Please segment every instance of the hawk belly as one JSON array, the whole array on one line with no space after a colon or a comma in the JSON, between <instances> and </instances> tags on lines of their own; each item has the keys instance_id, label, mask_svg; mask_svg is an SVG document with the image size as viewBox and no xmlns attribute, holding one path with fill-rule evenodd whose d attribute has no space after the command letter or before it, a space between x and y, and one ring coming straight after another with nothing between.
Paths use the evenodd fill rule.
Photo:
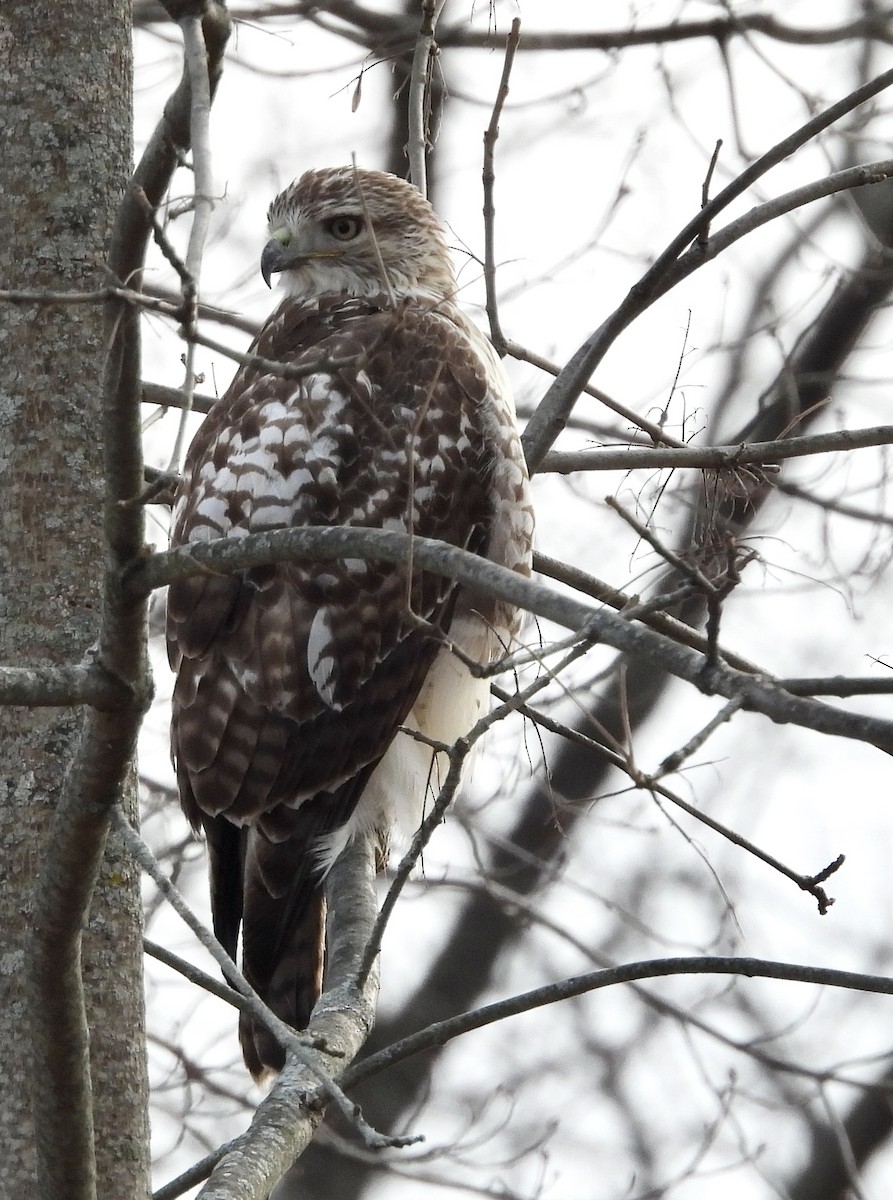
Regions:
<instances>
[{"instance_id":1,"label":"hawk belly","mask_svg":"<svg viewBox=\"0 0 893 1200\"><path fill-rule=\"evenodd\" d=\"M417 731L423 738L449 746L466 735L489 709L489 679L475 677L468 667L448 646L440 650L403 725L409 732L399 731L369 779L353 813L341 829L319 841L320 866L326 872L354 835L375 828L398 838L407 847L446 780L449 764L446 753L434 753L428 743L411 735ZM495 638L491 630L473 614L457 618L450 629L450 642L475 661L488 662L487 649Z\"/></svg>"}]
</instances>

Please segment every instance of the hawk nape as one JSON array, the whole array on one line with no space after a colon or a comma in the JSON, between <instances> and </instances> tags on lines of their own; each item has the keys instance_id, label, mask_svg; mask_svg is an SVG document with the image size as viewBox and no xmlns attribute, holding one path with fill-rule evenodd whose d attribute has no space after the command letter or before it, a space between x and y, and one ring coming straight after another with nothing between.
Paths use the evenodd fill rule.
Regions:
<instances>
[{"instance_id":1,"label":"hawk nape","mask_svg":"<svg viewBox=\"0 0 893 1200\"><path fill-rule=\"evenodd\" d=\"M357 830L389 827L399 804L411 829L419 825L432 776L432 751L398 727L414 728L446 744L465 734L483 710L489 691L449 649L449 642L482 663L501 656L517 629L517 613L504 603L462 592L449 580L412 568L353 558L320 564L276 564L229 575L201 574L170 585L167 620L169 656L177 675L173 698L172 743L182 806L191 823L207 835L214 930L233 957L241 930L244 973L275 1013L295 1028L304 1028L319 994L324 959L324 871ZM246 364L200 428L189 450L173 518L173 545L306 525L354 526L404 531L460 546L523 573L528 573L534 524L508 380L487 341L455 305L456 286L441 226L429 204L404 180L378 172L339 168L307 172L274 200L269 210L269 239L260 261L263 275L281 274L287 294L251 347L260 358L311 370L295 379ZM283 1067L284 1052L264 1029L243 1016L239 1034L246 1063L255 1076Z\"/></svg>"}]
</instances>

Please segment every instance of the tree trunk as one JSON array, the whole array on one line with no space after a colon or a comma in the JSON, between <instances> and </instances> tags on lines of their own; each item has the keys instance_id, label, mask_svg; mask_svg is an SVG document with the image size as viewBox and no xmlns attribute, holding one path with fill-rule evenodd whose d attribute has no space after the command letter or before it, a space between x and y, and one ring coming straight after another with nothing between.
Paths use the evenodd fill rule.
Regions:
<instances>
[{"instance_id":1,"label":"tree trunk","mask_svg":"<svg viewBox=\"0 0 893 1200\"><path fill-rule=\"evenodd\" d=\"M0 662L15 666L56 666L80 662L96 636L99 590L103 567L100 402L104 357L102 305L0 304ZM5 288L69 291L101 288L110 231L131 165L131 71L129 0L5 0L0 11L0 127L4 149L0 177L0 282ZM23 964L31 927L31 895L42 844L81 730L82 714L77 708L10 708L0 710L0 1156L0 1196L24 1196L36 1193L36 1157L30 1111L30 1050ZM132 1200L148 1193L147 1095L141 965L141 914L138 872L120 847L110 842L84 939L83 964L90 1027L98 1190L104 1200Z\"/></svg>"}]
</instances>

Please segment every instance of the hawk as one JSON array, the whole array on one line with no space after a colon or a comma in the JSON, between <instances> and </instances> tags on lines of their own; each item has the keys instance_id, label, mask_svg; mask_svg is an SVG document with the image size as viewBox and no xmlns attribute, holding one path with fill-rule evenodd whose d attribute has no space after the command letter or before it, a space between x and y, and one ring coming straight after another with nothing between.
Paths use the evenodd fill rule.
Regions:
<instances>
[{"instance_id":1,"label":"hawk","mask_svg":"<svg viewBox=\"0 0 893 1200\"><path fill-rule=\"evenodd\" d=\"M353 834L369 828L387 829L401 808L411 830L419 825L437 770L436 756L412 730L448 745L467 732L485 708L489 689L452 649L485 664L503 655L519 627L516 610L416 568L348 557L334 562L274 564L231 574L204 573L170 585L167 616L168 654L174 671L172 747L182 808L208 841L213 929L233 958L241 935L244 974L274 1012L297 1030L305 1027L320 992L324 949L324 873ZM391 529L442 540L525 574L530 570L533 524L527 474L507 378L488 342L456 305L456 284L442 227L428 202L408 183L383 172L336 168L308 171L272 201L261 270L265 280L280 273L287 293L252 345L252 356L201 426L188 453L173 515L173 545L310 525ZM285 1054L266 1030L243 1015L239 1035L246 1064L256 1077L282 1068ZM289 377L256 360L305 369Z\"/></svg>"}]
</instances>

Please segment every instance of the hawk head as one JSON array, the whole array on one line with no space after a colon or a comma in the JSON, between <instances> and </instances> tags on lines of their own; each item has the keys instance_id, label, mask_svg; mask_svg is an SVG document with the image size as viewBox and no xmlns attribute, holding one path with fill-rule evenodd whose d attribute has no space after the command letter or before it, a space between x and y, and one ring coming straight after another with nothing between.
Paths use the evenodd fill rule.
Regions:
<instances>
[{"instance_id":1,"label":"hawk head","mask_svg":"<svg viewBox=\"0 0 893 1200\"><path fill-rule=\"evenodd\" d=\"M413 185L391 174L350 167L309 170L275 198L268 211L270 237L261 256L261 272L269 287L272 274L281 273L288 295L300 299L340 293L361 297L388 293L396 299L415 298L442 300L453 296L456 286L443 229L432 208Z\"/></svg>"}]
</instances>

